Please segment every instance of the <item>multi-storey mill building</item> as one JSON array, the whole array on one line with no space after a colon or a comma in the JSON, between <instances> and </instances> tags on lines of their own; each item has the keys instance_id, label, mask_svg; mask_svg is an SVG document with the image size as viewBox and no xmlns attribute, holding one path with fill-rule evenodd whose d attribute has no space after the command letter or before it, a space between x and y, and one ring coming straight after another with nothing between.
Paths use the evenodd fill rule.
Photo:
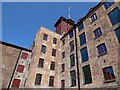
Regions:
<instances>
[{"instance_id":1,"label":"multi-storey mill building","mask_svg":"<svg viewBox=\"0 0 120 90\"><path fill-rule=\"evenodd\" d=\"M70 19L65 19L64 17L60 17L56 23L55 24L56 31L54 32L43 27L41 27L39 31L37 33L34 42L32 46L32 50L31 61L29 65L29 70L25 85L24 87L27 88L103 88L116 87L120 86L120 62L119 58L120 52L120 5L119 0L115 0L114 2L101 2L97 5L89 10L89 12L82 18L78 20L77 24L76 24ZM15 84L14 87L16 87Z\"/></svg>"}]
</instances>

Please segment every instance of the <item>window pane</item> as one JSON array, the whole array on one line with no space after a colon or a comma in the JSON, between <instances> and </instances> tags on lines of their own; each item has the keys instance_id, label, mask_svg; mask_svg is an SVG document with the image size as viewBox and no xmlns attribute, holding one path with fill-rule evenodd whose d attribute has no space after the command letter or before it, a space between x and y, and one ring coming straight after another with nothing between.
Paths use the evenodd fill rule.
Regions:
<instances>
[{"instance_id":1,"label":"window pane","mask_svg":"<svg viewBox=\"0 0 120 90\"><path fill-rule=\"evenodd\" d=\"M49 86L54 86L54 76L50 76L49 82Z\"/></svg>"},{"instance_id":2,"label":"window pane","mask_svg":"<svg viewBox=\"0 0 120 90\"><path fill-rule=\"evenodd\" d=\"M99 28L95 30L94 33L95 39L101 36L102 34L102 32L100 28Z\"/></svg>"},{"instance_id":3,"label":"window pane","mask_svg":"<svg viewBox=\"0 0 120 90\"><path fill-rule=\"evenodd\" d=\"M44 59L40 58L39 60L38 67L43 68L44 63Z\"/></svg>"},{"instance_id":4,"label":"window pane","mask_svg":"<svg viewBox=\"0 0 120 90\"><path fill-rule=\"evenodd\" d=\"M55 38L53 38L53 44L57 44L57 39Z\"/></svg>"},{"instance_id":5,"label":"window pane","mask_svg":"<svg viewBox=\"0 0 120 90\"><path fill-rule=\"evenodd\" d=\"M87 48L83 48L81 51L80 49L81 53L82 62L88 61L88 55Z\"/></svg>"},{"instance_id":6,"label":"window pane","mask_svg":"<svg viewBox=\"0 0 120 90\"><path fill-rule=\"evenodd\" d=\"M52 49L52 56L56 56L56 50L54 49Z\"/></svg>"},{"instance_id":7,"label":"window pane","mask_svg":"<svg viewBox=\"0 0 120 90\"><path fill-rule=\"evenodd\" d=\"M76 86L76 71L74 70L72 71L70 71L71 82L71 86Z\"/></svg>"},{"instance_id":8,"label":"window pane","mask_svg":"<svg viewBox=\"0 0 120 90\"><path fill-rule=\"evenodd\" d=\"M46 46L42 45L41 52L44 53L46 52Z\"/></svg>"},{"instance_id":9,"label":"window pane","mask_svg":"<svg viewBox=\"0 0 120 90\"><path fill-rule=\"evenodd\" d=\"M48 41L47 40L48 35L46 34L44 34L43 39L44 40Z\"/></svg>"},{"instance_id":10,"label":"window pane","mask_svg":"<svg viewBox=\"0 0 120 90\"><path fill-rule=\"evenodd\" d=\"M37 74L36 76L35 85L40 85L41 83L42 74Z\"/></svg>"},{"instance_id":11,"label":"window pane","mask_svg":"<svg viewBox=\"0 0 120 90\"><path fill-rule=\"evenodd\" d=\"M74 49L74 41L71 41L70 44L70 51L71 53Z\"/></svg>"},{"instance_id":12,"label":"window pane","mask_svg":"<svg viewBox=\"0 0 120 90\"><path fill-rule=\"evenodd\" d=\"M71 67L75 66L75 61L74 54L70 56L70 67Z\"/></svg>"},{"instance_id":13,"label":"window pane","mask_svg":"<svg viewBox=\"0 0 120 90\"><path fill-rule=\"evenodd\" d=\"M102 44L101 44L97 46L98 50L98 54L101 55L106 54L107 50L105 43L104 43Z\"/></svg>"},{"instance_id":14,"label":"window pane","mask_svg":"<svg viewBox=\"0 0 120 90\"><path fill-rule=\"evenodd\" d=\"M74 37L73 36L73 32L72 30L69 34L70 38Z\"/></svg>"},{"instance_id":15,"label":"window pane","mask_svg":"<svg viewBox=\"0 0 120 90\"><path fill-rule=\"evenodd\" d=\"M78 30L80 31L84 28L83 23L83 21L80 25L79 23Z\"/></svg>"},{"instance_id":16,"label":"window pane","mask_svg":"<svg viewBox=\"0 0 120 90\"><path fill-rule=\"evenodd\" d=\"M105 8L107 9L114 4L114 0L107 0L104 4Z\"/></svg>"},{"instance_id":17,"label":"window pane","mask_svg":"<svg viewBox=\"0 0 120 90\"><path fill-rule=\"evenodd\" d=\"M14 79L12 83L12 86L11 87L15 88L19 88L20 82L20 80L18 79Z\"/></svg>"},{"instance_id":18,"label":"window pane","mask_svg":"<svg viewBox=\"0 0 120 90\"><path fill-rule=\"evenodd\" d=\"M83 33L79 36L80 40L80 44L81 46L86 43L86 40L85 33Z\"/></svg>"},{"instance_id":19,"label":"window pane","mask_svg":"<svg viewBox=\"0 0 120 90\"><path fill-rule=\"evenodd\" d=\"M118 39L118 40L120 44L120 27L116 29L115 32L116 35Z\"/></svg>"},{"instance_id":20,"label":"window pane","mask_svg":"<svg viewBox=\"0 0 120 90\"><path fill-rule=\"evenodd\" d=\"M55 70L55 62L51 61L50 71L51 70Z\"/></svg>"}]
</instances>

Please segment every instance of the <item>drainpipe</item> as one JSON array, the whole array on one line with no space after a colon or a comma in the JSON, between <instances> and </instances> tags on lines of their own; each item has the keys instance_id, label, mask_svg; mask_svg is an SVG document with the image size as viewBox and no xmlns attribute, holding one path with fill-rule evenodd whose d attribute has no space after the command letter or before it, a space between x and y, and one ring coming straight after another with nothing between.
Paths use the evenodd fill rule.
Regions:
<instances>
[{"instance_id":1,"label":"drainpipe","mask_svg":"<svg viewBox=\"0 0 120 90\"><path fill-rule=\"evenodd\" d=\"M75 29L74 28L75 34L75 41L76 53L76 59L77 71L78 84L78 90L80 90L80 82L79 75L80 77L79 69L78 56L77 49L78 51L77 44L77 36L76 29ZM75 27L76 28L76 25Z\"/></svg>"},{"instance_id":2,"label":"drainpipe","mask_svg":"<svg viewBox=\"0 0 120 90\"><path fill-rule=\"evenodd\" d=\"M22 50L20 50L16 63L13 71L12 74L9 84L7 90L9 90L13 77L18 63Z\"/></svg>"}]
</instances>

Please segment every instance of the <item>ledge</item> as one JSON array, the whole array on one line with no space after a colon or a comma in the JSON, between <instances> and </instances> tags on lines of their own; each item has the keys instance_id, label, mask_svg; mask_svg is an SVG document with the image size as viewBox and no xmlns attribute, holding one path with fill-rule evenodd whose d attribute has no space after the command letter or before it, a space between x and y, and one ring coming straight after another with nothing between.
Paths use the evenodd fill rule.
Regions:
<instances>
[{"instance_id":1,"label":"ledge","mask_svg":"<svg viewBox=\"0 0 120 90\"><path fill-rule=\"evenodd\" d=\"M113 80L107 80L103 82L105 83L115 82L117 80L115 79L111 79Z\"/></svg>"}]
</instances>

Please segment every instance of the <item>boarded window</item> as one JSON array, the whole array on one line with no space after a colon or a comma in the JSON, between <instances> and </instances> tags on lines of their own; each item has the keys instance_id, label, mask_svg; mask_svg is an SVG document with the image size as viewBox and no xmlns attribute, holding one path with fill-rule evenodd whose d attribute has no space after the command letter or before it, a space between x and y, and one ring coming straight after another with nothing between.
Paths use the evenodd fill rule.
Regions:
<instances>
[{"instance_id":1,"label":"boarded window","mask_svg":"<svg viewBox=\"0 0 120 90\"><path fill-rule=\"evenodd\" d=\"M18 79L14 79L12 83L12 86L11 87L15 88L19 88L20 82L20 80Z\"/></svg>"},{"instance_id":2,"label":"boarded window","mask_svg":"<svg viewBox=\"0 0 120 90\"><path fill-rule=\"evenodd\" d=\"M21 58L23 59L27 59L28 53L24 52L22 52Z\"/></svg>"},{"instance_id":3,"label":"boarded window","mask_svg":"<svg viewBox=\"0 0 120 90\"><path fill-rule=\"evenodd\" d=\"M49 81L49 86L54 86L54 76L50 76Z\"/></svg>"},{"instance_id":4,"label":"boarded window","mask_svg":"<svg viewBox=\"0 0 120 90\"><path fill-rule=\"evenodd\" d=\"M95 30L94 33L95 39L101 36L102 34L102 32L100 28L99 28Z\"/></svg>"},{"instance_id":5,"label":"boarded window","mask_svg":"<svg viewBox=\"0 0 120 90\"><path fill-rule=\"evenodd\" d=\"M95 12L90 18L90 21L93 22L97 19L97 16Z\"/></svg>"},{"instance_id":6,"label":"boarded window","mask_svg":"<svg viewBox=\"0 0 120 90\"><path fill-rule=\"evenodd\" d=\"M23 65L18 65L17 70L17 72L22 73L23 73L24 67Z\"/></svg>"},{"instance_id":7,"label":"boarded window","mask_svg":"<svg viewBox=\"0 0 120 90\"><path fill-rule=\"evenodd\" d=\"M78 29L80 32L83 28L84 30L84 27L83 22L78 25Z\"/></svg>"},{"instance_id":8,"label":"boarded window","mask_svg":"<svg viewBox=\"0 0 120 90\"><path fill-rule=\"evenodd\" d=\"M35 85L41 85L42 74L37 74L36 77L35 81Z\"/></svg>"}]
</instances>

